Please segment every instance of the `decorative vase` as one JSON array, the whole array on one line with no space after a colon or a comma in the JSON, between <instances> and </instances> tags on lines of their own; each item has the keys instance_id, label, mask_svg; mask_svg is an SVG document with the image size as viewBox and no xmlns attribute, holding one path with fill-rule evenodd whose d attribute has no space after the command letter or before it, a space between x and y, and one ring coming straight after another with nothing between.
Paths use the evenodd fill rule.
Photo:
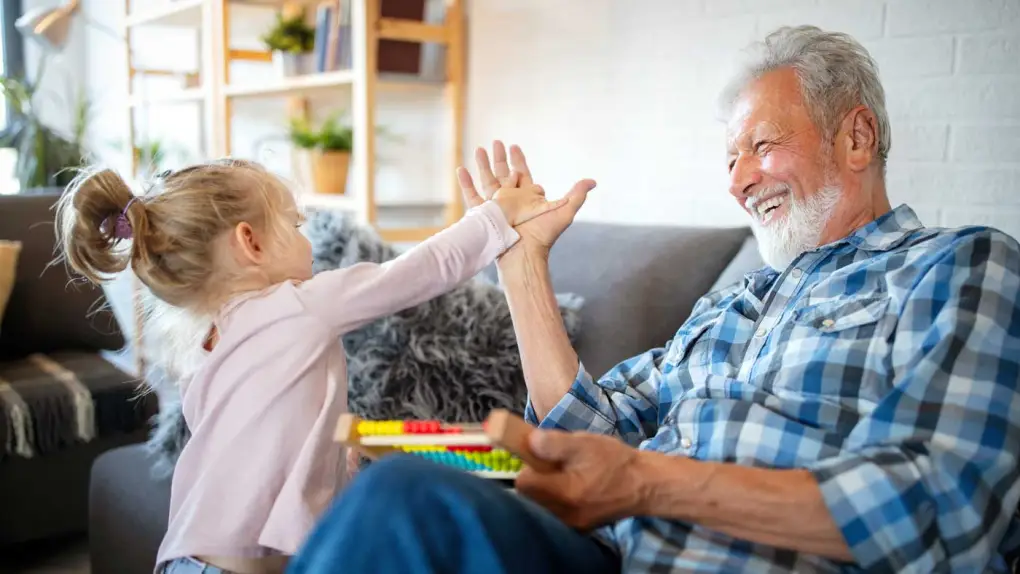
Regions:
<instances>
[{"instance_id":1,"label":"decorative vase","mask_svg":"<svg viewBox=\"0 0 1020 574\"><path fill-rule=\"evenodd\" d=\"M335 195L344 195L348 176L350 157L350 153L346 151L322 150L312 150L310 156L312 176L314 183L314 188L317 193Z\"/></svg>"},{"instance_id":2,"label":"decorative vase","mask_svg":"<svg viewBox=\"0 0 1020 574\"><path fill-rule=\"evenodd\" d=\"M273 65L278 75L282 77L292 77L307 74L310 70L311 53L305 53L286 52L277 50L272 52Z\"/></svg>"}]
</instances>

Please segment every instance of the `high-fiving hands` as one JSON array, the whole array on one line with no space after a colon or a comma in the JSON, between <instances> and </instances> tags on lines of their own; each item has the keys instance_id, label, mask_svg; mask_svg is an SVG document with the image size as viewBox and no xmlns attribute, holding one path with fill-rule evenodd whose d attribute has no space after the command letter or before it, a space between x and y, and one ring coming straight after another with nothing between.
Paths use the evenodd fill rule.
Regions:
<instances>
[{"instance_id":1,"label":"high-fiving hands","mask_svg":"<svg viewBox=\"0 0 1020 574\"><path fill-rule=\"evenodd\" d=\"M484 148L477 148L475 156L481 188L477 189L469 171L462 167L457 170L458 181L468 207L474 207L489 199L500 201L500 195L512 196L511 188L518 187L537 190L544 205L532 211L537 212L525 221L510 223L515 226L522 240L513 248L536 249L546 254L560 235L572 222L576 214L585 201L588 192L596 186L592 179L583 179L577 182L563 198L554 202L545 202L542 188L535 185L522 150L516 144L510 147L509 162L506 147L498 140L493 143L491 164L489 156ZM521 200L531 202L535 206L541 205L532 198Z\"/></svg>"}]
</instances>

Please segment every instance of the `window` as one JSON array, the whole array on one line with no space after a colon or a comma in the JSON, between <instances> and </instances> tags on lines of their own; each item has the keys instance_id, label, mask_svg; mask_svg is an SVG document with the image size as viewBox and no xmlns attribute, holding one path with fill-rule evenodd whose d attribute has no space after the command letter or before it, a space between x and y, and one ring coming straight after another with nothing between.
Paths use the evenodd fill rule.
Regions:
<instances>
[{"instance_id":1,"label":"window","mask_svg":"<svg viewBox=\"0 0 1020 574\"><path fill-rule=\"evenodd\" d=\"M15 21L21 13L21 0L0 0L0 76L6 76L22 77L24 72L22 40L15 27ZM0 94L0 134L7 131L10 125L11 109L2 92Z\"/></svg>"}]
</instances>

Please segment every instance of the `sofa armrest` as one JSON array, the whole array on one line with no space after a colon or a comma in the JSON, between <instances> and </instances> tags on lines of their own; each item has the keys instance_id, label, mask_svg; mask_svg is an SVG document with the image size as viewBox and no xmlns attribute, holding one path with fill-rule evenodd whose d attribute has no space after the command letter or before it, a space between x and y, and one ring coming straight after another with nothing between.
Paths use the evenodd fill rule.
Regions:
<instances>
[{"instance_id":1,"label":"sofa armrest","mask_svg":"<svg viewBox=\"0 0 1020 574\"><path fill-rule=\"evenodd\" d=\"M159 546L166 530L169 512L170 478L154 478L152 470L153 459L142 444L110 450L98 458L92 467L89 503L89 534L91 574L151 574Z\"/></svg>"}]
</instances>

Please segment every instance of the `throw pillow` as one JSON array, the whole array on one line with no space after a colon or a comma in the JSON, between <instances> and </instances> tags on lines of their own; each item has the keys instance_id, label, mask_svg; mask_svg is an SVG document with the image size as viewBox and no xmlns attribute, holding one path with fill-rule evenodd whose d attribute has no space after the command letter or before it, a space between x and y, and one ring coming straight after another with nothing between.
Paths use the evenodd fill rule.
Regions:
<instances>
[{"instance_id":1,"label":"throw pillow","mask_svg":"<svg viewBox=\"0 0 1020 574\"><path fill-rule=\"evenodd\" d=\"M14 286L18 260L21 249L21 243L16 241L10 241L0 240L0 325L2 325L5 310Z\"/></svg>"},{"instance_id":2,"label":"throw pillow","mask_svg":"<svg viewBox=\"0 0 1020 574\"><path fill-rule=\"evenodd\" d=\"M350 411L370 419L436 419L459 422L479 422L494 408L505 408L521 414L527 397L517 344L506 300L499 285L481 275L432 300L378 320L342 337L348 360L348 394ZM304 229L313 247L314 272L347 267L359 262L383 263L398 256L400 252L372 230L337 212L311 211ZM160 387L161 411L148 447L157 457L157 470L169 471L188 438L170 373L182 370L154 364L146 382L164 380ZM558 294L560 309L570 340L575 343L580 330L581 297L570 294Z\"/></svg>"}]
</instances>

